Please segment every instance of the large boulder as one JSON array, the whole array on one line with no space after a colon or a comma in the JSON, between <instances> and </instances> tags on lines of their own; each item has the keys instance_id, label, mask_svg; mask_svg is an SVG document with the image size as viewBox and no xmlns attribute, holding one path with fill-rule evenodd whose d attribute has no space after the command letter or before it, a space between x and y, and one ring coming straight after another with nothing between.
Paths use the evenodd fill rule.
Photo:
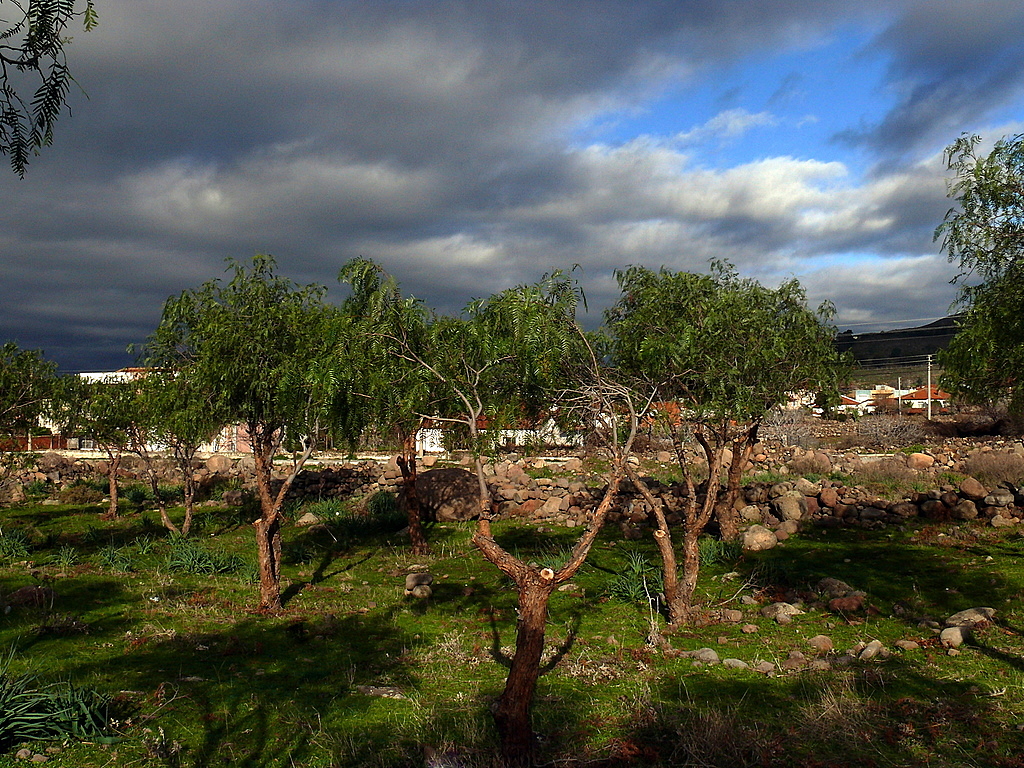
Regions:
<instances>
[{"instance_id":1,"label":"large boulder","mask_svg":"<svg viewBox=\"0 0 1024 768\"><path fill-rule=\"evenodd\" d=\"M771 505L774 512L781 520L799 520L805 516L807 511L806 497L798 491L789 491L771 500Z\"/></svg>"},{"instance_id":2,"label":"large boulder","mask_svg":"<svg viewBox=\"0 0 1024 768\"><path fill-rule=\"evenodd\" d=\"M742 542L742 546L744 550L753 552L766 550L774 548L778 544L778 539L775 533L761 525L753 525L743 533Z\"/></svg>"},{"instance_id":3,"label":"large boulder","mask_svg":"<svg viewBox=\"0 0 1024 768\"><path fill-rule=\"evenodd\" d=\"M471 520L477 518L480 512L478 479L474 473L460 468L435 468L417 475L416 487L422 513L425 518L442 522ZM405 496L404 491L399 493L399 501L404 507Z\"/></svg>"}]
</instances>

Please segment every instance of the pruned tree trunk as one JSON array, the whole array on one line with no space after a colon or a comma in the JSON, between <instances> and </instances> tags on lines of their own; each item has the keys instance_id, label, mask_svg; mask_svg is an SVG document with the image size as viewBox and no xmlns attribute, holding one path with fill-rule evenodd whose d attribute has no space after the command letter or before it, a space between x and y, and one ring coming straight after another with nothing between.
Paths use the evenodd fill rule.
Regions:
<instances>
[{"instance_id":1,"label":"pruned tree trunk","mask_svg":"<svg viewBox=\"0 0 1024 768\"><path fill-rule=\"evenodd\" d=\"M281 522L281 512L285 498L296 477L313 451L313 440L307 440L302 453L293 463L291 472L284 480L276 495L271 493L274 453L279 444L274 431L257 424L249 424L251 445L255 464L256 483L261 507L261 515L252 523L256 533L257 555L260 578L260 597L259 610L267 612L277 612L283 607L280 592L280 569L282 553Z\"/></svg>"},{"instance_id":2,"label":"pruned tree trunk","mask_svg":"<svg viewBox=\"0 0 1024 768\"><path fill-rule=\"evenodd\" d=\"M188 535L191 529L193 519L196 490L196 483L191 471L191 461L188 461L183 474L184 519L182 524L181 531L184 535Z\"/></svg>"},{"instance_id":3,"label":"pruned tree trunk","mask_svg":"<svg viewBox=\"0 0 1024 768\"><path fill-rule=\"evenodd\" d=\"M269 612L275 612L282 608L280 589L280 574L281 536L279 519L275 516L262 516L253 522L256 533L257 555L260 582L259 587L260 602L258 609Z\"/></svg>"},{"instance_id":4,"label":"pruned tree trunk","mask_svg":"<svg viewBox=\"0 0 1024 768\"><path fill-rule=\"evenodd\" d=\"M752 455L757 439L759 423L754 423L743 434L732 441L732 456L728 470L725 488L719 492L715 512L723 540L734 541L739 538L739 515L735 505L740 496L743 472Z\"/></svg>"},{"instance_id":5,"label":"pruned tree trunk","mask_svg":"<svg viewBox=\"0 0 1024 768\"><path fill-rule=\"evenodd\" d=\"M108 477L108 488L109 502L108 511L103 515L104 519L117 519L119 515L119 485L118 474L122 456L120 452L108 451L109 466Z\"/></svg>"},{"instance_id":6,"label":"pruned tree trunk","mask_svg":"<svg viewBox=\"0 0 1024 768\"><path fill-rule=\"evenodd\" d=\"M587 530L576 543L568 563L557 571L527 564L498 545L491 536L489 498L485 499L486 485L483 480L482 463L477 459L477 469L482 491L481 508L488 507L487 514L482 514L473 541L487 559L515 581L518 591L518 612L516 650L506 684L493 709L494 718L499 734L503 763L516 768L534 765L536 738L532 726L532 705L543 653L549 600L554 589L574 576L585 561L617 493L622 475L621 469L616 469L598 506L593 513Z\"/></svg>"},{"instance_id":7,"label":"pruned tree trunk","mask_svg":"<svg viewBox=\"0 0 1024 768\"><path fill-rule=\"evenodd\" d=\"M157 503L159 513L162 523L166 529L174 533L181 533L181 530L173 523L168 514L165 503L159 489L159 479L157 473L152 465L152 461L150 457L144 457L143 460L146 466L146 471L150 484L151 490Z\"/></svg>"},{"instance_id":8,"label":"pruned tree trunk","mask_svg":"<svg viewBox=\"0 0 1024 768\"><path fill-rule=\"evenodd\" d=\"M545 643L546 623L550 596L557 583L549 568L537 573L530 573L518 587L518 615L515 653L505 687L494 707L493 714L501 742L501 753L506 764L510 766L528 766L533 764L536 745L532 722L532 705Z\"/></svg>"},{"instance_id":9,"label":"pruned tree trunk","mask_svg":"<svg viewBox=\"0 0 1024 768\"><path fill-rule=\"evenodd\" d=\"M665 516L662 503L654 497L646 483L640 478L632 467L627 464L626 469L627 476L647 503L654 525L653 537L662 560L663 589L669 624L675 626L685 623L688 605L682 598L679 588L677 560L670 529Z\"/></svg>"},{"instance_id":10,"label":"pruned tree trunk","mask_svg":"<svg viewBox=\"0 0 1024 768\"><path fill-rule=\"evenodd\" d=\"M430 548L423 528L421 508L417 488L417 465L415 445L415 432L405 436L403 440L402 452L397 456L397 463L402 473L404 493L410 539L411 551L413 555L426 555L430 553Z\"/></svg>"}]
</instances>

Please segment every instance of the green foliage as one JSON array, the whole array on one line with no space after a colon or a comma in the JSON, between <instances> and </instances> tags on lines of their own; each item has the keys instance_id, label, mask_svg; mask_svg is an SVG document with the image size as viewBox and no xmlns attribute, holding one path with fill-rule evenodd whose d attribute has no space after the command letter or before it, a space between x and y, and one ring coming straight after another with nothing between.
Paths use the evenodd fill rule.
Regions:
<instances>
[{"instance_id":1,"label":"green foliage","mask_svg":"<svg viewBox=\"0 0 1024 768\"><path fill-rule=\"evenodd\" d=\"M212 281L167 300L159 327L147 343L143 358L150 365L184 373L191 384L214 399L213 406L220 418L250 425L256 439L267 440L267 458L278 452L275 437L283 430L300 439L314 439L327 429L352 434L350 417L360 412L351 384L356 372L343 364L351 325L344 316L323 302L324 287L316 285L298 286L274 273L277 265L271 256L256 256L250 266L232 261L230 282Z\"/></svg>"},{"instance_id":2,"label":"green foliage","mask_svg":"<svg viewBox=\"0 0 1024 768\"><path fill-rule=\"evenodd\" d=\"M746 423L763 418L770 409L786 401L787 393L796 390L829 391L838 387L842 364L833 344L834 330L827 324L833 310L826 304L813 311L806 307L805 292L795 279L784 283L776 289L768 289L754 281L740 278L731 265L715 262L709 275L650 270L638 265L617 273L622 296L605 314L612 341L612 360L622 371L656 385L663 400L677 400L694 420L709 422L728 420Z\"/></svg>"},{"instance_id":3,"label":"green foliage","mask_svg":"<svg viewBox=\"0 0 1024 768\"><path fill-rule=\"evenodd\" d=\"M0 530L0 562L7 563L22 561L28 559L30 552L31 544L27 535L19 529Z\"/></svg>"},{"instance_id":4,"label":"green foliage","mask_svg":"<svg viewBox=\"0 0 1024 768\"><path fill-rule=\"evenodd\" d=\"M661 574L659 568L650 562L642 552L634 550L627 553L625 565L615 578L608 584L608 594L619 601L627 603L645 603L655 599L662 588Z\"/></svg>"},{"instance_id":5,"label":"green foliage","mask_svg":"<svg viewBox=\"0 0 1024 768\"><path fill-rule=\"evenodd\" d=\"M62 503L69 504L94 504L100 502L105 496L105 490L98 489L95 484L88 481L79 480L61 490L59 494L59 498Z\"/></svg>"},{"instance_id":6,"label":"green foliage","mask_svg":"<svg viewBox=\"0 0 1024 768\"><path fill-rule=\"evenodd\" d=\"M129 572L135 570L135 565L132 551L129 547L121 545L110 544L100 549L97 553L97 559L101 566L119 572Z\"/></svg>"},{"instance_id":7,"label":"green foliage","mask_svg":"<svg viewBox=\"0 0 1024 768\"><path fill-rule=\"evenodd\" d=\"M233 573L239 570L245 565L245 561L237 555L212 550L192 539L173 535L170 540L170 550L165 561L165 567L167 571L204 575Z\"/></svg>"},{"instance_id":8,"label":"green foliage","mask_svg":"<svg viewBox=\"0 0 1024 768\"><path fill-rule=\"evenodd\" d=\"M10 453L11 443L38 426L38 419L47 409L59 384L54 363L45 360L38 351L22 350L15 344L10 342L0 346L0 483L5 481L9 472L18 464L17 455ZM0 150L3 143L3 134L0 130Z\"/></svg>"},{"instance_id":9,"label":"green foliage","mask_svg":"<svg viewBox=\"0 0 1024 768\"><path fill-rule=\"evenodd\" d=\"M0 672L0 751L5 751L22 741L71 738L82 739L104 736L109 733L111 705L110 699L95 691L64 684L43 685L35 675L12 676L7 670L9 661Z\"/></svg>"},{"instance_id":10,"label":"green foliage","mask_svg":"<svg viewBox=\"0 0 1024 768\"><path fill-rule=\"evenodd\" d=\"M1017 413L1024 411L1024 391L1016 384L1024 359L1024 197L1021 192L1024 181L1024 134L998 141L988 155L978 156L975 150L981 138L964 134L946 150L947 165L953 176L949 183L949 195L958 202L935 232L950 260L958 263L961 288L959 303L964 310L956 337L938 359L945 372L941 383L953 394L969 402L989 403L1008 396L1011 410Z\"/></svg>"},{"instance_id":11,"label":"green foliage","mask_svg":"<svg viewBox=\"0 0 1024 768\"><path fill-rule=\"evenodd\" d=\"M73 568L79 561L79 554L76 548L69 545L65 545L52 555L51 562L60 570L66 572Z\"/></svg>"},{"instance_id":12,"label":"green foliage","mask_svg":"<svg viewBox=\"0 0 1024 768\"><path fill-rule=\"evenodd\" d=\"M731 566L742 556L742 541L727 541L709 536L702 536L697 543L701 565L708 566L720 565Z\"/></svg>"},{"instance_id":13,"label":"green foliage","mask_svg":"<svg viewBox=\"0 0 1024 768\"><path fill-rule=\"evenodd\" d=\"M67 64L65 49L72 41L68 27L77 17L88 32L99 23L93 0L85 0L83 8L81 0L26 0L28 2L5 4L5 16L0 22L0 39L3 43L0 59L3 65L0 71L0 154L9 154L12 168L19 177L23 177L31 155L52 142L55 123L66 105L69 88L73 80ZM34 80L37 84L31 97L18 92L21 87ZM10 72L17 72L17 78L9 78Z\"/></svg>"}]
</instances>

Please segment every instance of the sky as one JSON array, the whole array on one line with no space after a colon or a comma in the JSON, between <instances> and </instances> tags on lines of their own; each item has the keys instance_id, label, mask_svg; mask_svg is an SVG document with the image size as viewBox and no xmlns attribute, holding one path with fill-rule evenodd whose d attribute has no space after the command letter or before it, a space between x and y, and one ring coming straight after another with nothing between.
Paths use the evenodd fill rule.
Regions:
<instances>
[{"instance_id":1,"label":"sky","mask_svg":"<svg viewBox=\"0 0 1024 768\"><path fill-rule=\"evenodd\" d=\"M703 272L717 258L769 286L796 277L812 303L834 302L838 329L860 331L911 326L946 314L956 295L955 272L932 235L950 206L942 150L963 132L979 133L986 142L1024 132L1024 4L1017 0L858 0L460 0L97 0L100 24L93 32L76 30L67 57L77 83L52 145L31 161L25 180L0 167L0 339L42 351L65 371L111 370L134 362L127 349L153 332L166 298L225 275L227 261L269 252L289 279L328 286L331 300L341 300L338 269L356 255L373 259L399 278L404 290L443 312L456 312L469 301L577 264L593 327L618 294L614 272L629 265Z\"/></svg>"}]
</instances>

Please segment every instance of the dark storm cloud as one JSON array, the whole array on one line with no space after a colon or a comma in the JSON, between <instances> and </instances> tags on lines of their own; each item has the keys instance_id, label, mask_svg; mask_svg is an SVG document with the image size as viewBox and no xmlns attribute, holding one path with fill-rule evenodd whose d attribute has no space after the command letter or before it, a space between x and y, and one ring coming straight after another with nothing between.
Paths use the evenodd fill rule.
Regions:
<instances>
[{"instance_id":1,"label":"dark storm cloud","mask_svg":"<svg viewBox=\"0 0 1024 768\"><path fill-rule=\"evenodd\" d=\"M968 125L973 125L1004 107L1008 99L1024 94L1024 5L1017 0L981 0L973 2L927 0L915 3L872 43L871 49L891 59L885 92L878 94L883 99L894 99L894 104L881 121L869 128L846 131L837 138L854 143L864 143L884 155L898 155L938 141L948 143Z\"/></svg>"},{"instance_id":2,"label":"dark storm cloud","mask_svg":"<svg viewBox=\"0 0 1024 768\"><path fill-rule=\"evenodd\" d=\"M803 2L553 2L354 2L241 0L105 0L97 31L77 34L70 57L88 98L73 94L74 115L61 121L55 145L32 163L26 181L0 175L0 336L45 349L69 368L115 367L131 361L122 350L153 329L165 297L224 274L224 260L270 251L293 280L333 285L340 264L357 254L377 259L402 279L404 287L442 310L455 311L468 300L579 262L594 307L614 298L613 269L631 263L704 270L709 258L729 258L747 273L772 278L803 270L805 261L860 250L895 259L935 253L930 231L945 208L938 158L911 158L861 183L842 163L781 156L724 169L702 167L695 148L642 140L616 147L576 146L571 132L598 116L639 110L666 87L685 88L746 57L793 45L809 46L841 24L894 19L876 46L889 54L903 99L872 135L899 143L904 110L927 99L913 95L967 70L987 73L994 84L1012 61L986 66L981 53L963 53L956 66L940 67L944 49L931 50L961 17L953 11L930 18L914 7L898 18L902 4ZM736 111L689 131L689 136L736 136L773 118ZM1002 29L978 27L965 40L971 50L1011 51L1014 42ZM921 118L922 133L942 128L935 118ZM851 291L867 279L850 273Z\"/></svg>"}]
</instances>

